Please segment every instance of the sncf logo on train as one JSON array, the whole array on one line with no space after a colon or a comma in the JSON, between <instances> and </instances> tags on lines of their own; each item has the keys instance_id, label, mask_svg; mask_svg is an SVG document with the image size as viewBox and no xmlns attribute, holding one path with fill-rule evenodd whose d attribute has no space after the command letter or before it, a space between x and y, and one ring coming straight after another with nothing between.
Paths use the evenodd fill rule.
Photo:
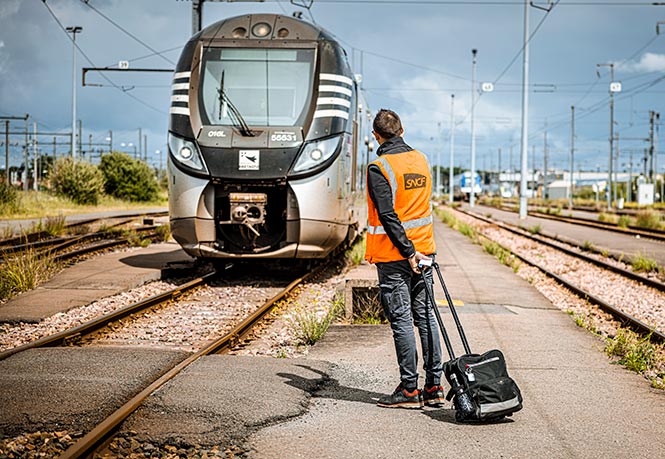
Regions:
<instances>
[{"instance_id":1,"label":"sncf logo on train","mask_svg":"<svg viewBox=\"0 0 665 459\"><path fill-rule=\"evenodd\" d=\"M419 174L405 174L404 179L405 183L404 184L406 190L418 188L422 188L426 186L426 176Z\"/></svg>"}]
</instances>

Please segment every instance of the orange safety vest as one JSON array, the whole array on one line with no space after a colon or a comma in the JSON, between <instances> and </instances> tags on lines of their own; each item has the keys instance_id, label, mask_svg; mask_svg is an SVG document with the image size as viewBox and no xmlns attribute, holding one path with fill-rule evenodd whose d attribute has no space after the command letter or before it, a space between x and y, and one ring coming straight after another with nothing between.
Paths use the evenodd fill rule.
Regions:
<instances>
[{"instance_id":1,"label":"orange safety vest","mask_svg":"<svg viewBox=\"0 0 665 459\"><path fill-rule=\"evenodd\" d=\"M402 153L383 155L371 163L378 166L388 181L392 190L394 209L405 230L407 236L412 242L418 252L428 255L434 253L436 249L434 240L431 199L432 186L428 163L424 155L415 150ZM368 231L367 235L365 259L371 263L399 261L405 259L390 240L380 222L377 210L368 192Z\"/></svg>"}]
</instances>

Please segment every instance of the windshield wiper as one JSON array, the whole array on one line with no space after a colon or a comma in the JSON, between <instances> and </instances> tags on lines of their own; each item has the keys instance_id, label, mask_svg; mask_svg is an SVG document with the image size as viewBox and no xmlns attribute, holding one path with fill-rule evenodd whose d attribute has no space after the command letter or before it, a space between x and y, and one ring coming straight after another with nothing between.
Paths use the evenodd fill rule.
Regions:
<instances>
[{"instance_id":1,"label":"windshield wiper","mask_svg":"<svg viewBox=\"0 0 665 459\"><path fill-rule=\"evenodd\" d=\"M236 127L244 137L253 137L256 135L252 132L237 108L232 102L224 90L224 71L222 71L220 86L218 90L218 97L220 106L219 109L219 115L218 117L221 121L224 105L226 105L230 119L234 127Z\"/></svg>"}]
</instances>

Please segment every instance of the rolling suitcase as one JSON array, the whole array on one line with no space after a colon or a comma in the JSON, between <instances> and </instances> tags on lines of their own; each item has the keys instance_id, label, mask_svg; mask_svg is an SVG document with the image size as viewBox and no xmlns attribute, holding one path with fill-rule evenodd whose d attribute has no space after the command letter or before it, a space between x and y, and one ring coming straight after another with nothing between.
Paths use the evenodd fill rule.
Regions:
<instances>
[{"instance_id":1,"label":"rolling suitcase","mask_svg":"<svg viewBox=\"0 0 665 459\"><path fill-rule=\"evenodd\" d=\"M509 377L503 354L498 350L491 350L482 354L472 354L459 318L436 261L428 264L426 260L419 265L422 273L426 269L433 269L437 273L466 354L460 357L455 357L454 351L434 299L433 285L425 278L425 288L428 302L432 307L450 358L443 366L443 372L451 387L446 397L447 401L452 399L456 414L456 420L460 422L477 421L495 421L522 409L522 396L516 383Z\"/></svg>"}]
</instances>

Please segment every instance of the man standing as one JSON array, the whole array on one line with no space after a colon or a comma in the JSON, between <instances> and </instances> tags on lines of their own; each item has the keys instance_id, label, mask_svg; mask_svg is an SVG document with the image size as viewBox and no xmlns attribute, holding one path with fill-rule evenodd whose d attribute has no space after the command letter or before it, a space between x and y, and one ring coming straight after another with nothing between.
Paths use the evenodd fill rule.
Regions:
<instances>
[{"instance_id":1,"label":"man standing","mask_svg":"<svg viewBox=\"0 0 665 459\"><path fill-rule=\"evenodd\" d=\"M384 407L419 408L424 405L439 406L445 402L443 388L440 384L442 371L441 350L436 322L427 304L424 280L418 267L419 261L433 256L435 251L431 202L431 178L427 161L424 155L408 146L402 138L403 130L399 116L391 110L380 109L373 122L373 134L380 146L377 152L378 159L369 164L367 172L368 194L368 229L365 259L377 265L381 301L384 312L391 325L400 373L400 383L392 394L380 398L378 405ZM418 390L417 349L413 326L414 322L418 329L426 375L424 390ZM424 273L428 283L432 281L432 274L430 269Z\"/></svg>"}]
</instances>

